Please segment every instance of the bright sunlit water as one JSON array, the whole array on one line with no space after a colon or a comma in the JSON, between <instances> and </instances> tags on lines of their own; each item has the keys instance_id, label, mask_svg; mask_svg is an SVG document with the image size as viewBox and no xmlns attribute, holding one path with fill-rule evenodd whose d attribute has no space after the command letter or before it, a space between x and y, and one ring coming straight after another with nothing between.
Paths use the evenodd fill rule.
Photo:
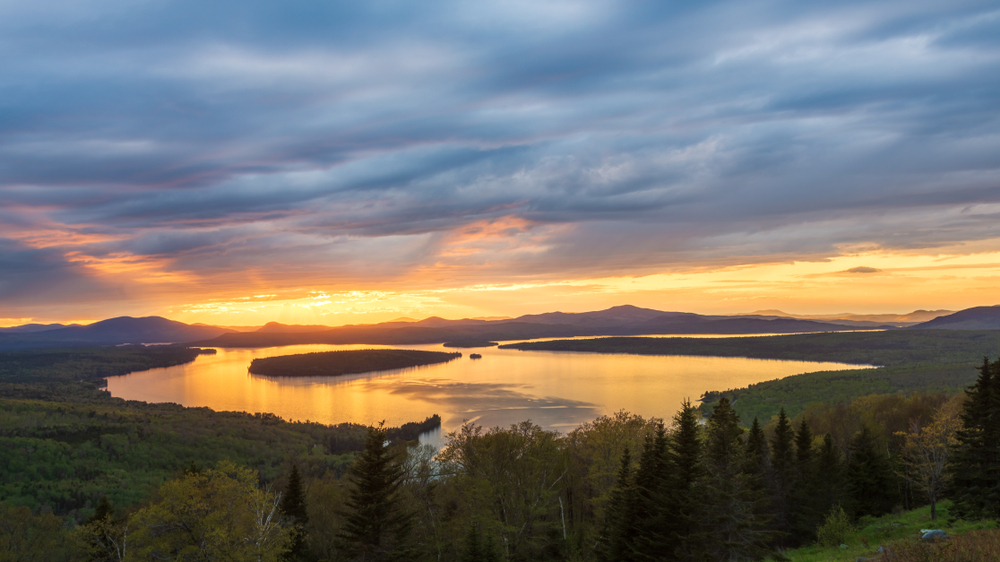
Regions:
<instances>
[{"instance_id":1,"label":"bright sunlit water","mask_svg":"<svg viewBox=\"0 0 1000 562\"><path fill-rule=\"evenodd\" d=\"M504 350L493 348L451 350L440 345L396 346L350 345L303 345L254 349L218 349L217 355L201 355L192 363L108 378L108 389L115 397L152 402L169 402L218 410L274 413L286 419L316 421L328 424L352 422L368 425L384 420L389 427L423 419L437 412L442 418L442 433L451 432L467 420L489 427L504 426L528 419L545 428L567 432L585 422L623 409L646 416L672 417L685 397L695 401L707 390L722 390L805 372L862 368L839 363L682 356L657 356ZM367 349L379 347L463 352L463 357L448 363L369 374L329 377L278 378L248 374L248 367L253 358L344 349ZM441 434L427 436L427 442L440 444ZM480 353L483 359L469 359L470 353Z\"/></svg>"}]
</instances>

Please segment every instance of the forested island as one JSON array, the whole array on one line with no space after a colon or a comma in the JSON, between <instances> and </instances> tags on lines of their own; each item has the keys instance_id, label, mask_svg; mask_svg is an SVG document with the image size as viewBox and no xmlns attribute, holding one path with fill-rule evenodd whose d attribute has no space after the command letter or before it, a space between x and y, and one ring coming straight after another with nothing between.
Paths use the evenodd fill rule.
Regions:
<instances>
[{"instance_id":1,"label":"forested island","mask_svg":"<svg viewBox=\"0 0 1000 562\"><path fill-rule=\"evenodd\" d=\"M287 377L316 376L336 376L414 367L446 362L462 357L461 353L434 352L430 351L387 349L370 349L368 350L348 350L310 353L253 359L249 368L250 373L259 375Z\"/></svg>"}]
</instances>

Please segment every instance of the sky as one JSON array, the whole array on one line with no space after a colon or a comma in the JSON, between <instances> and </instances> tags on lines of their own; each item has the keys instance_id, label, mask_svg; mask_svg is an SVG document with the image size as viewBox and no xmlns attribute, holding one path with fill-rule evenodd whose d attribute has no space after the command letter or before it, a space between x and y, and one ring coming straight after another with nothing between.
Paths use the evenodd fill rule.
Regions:
<instances>
[{"instance_id":1,"label":"sky","mask_svg":"<svg viewBox=\"0 0 1000 562\"><path fill-rule=\"evenodd\" d=\"M119 315L159 315L187 322L255 326L268 321L332 325L434 316L461 318L595 310L621 304L711 314L777 309L796 314L878 313L1000 304L1000 29L1000 8L995 1L617 1L393 2L85 0L0 0L0 327L35 322L89 322Z\"/></svg>"}]
</instances>

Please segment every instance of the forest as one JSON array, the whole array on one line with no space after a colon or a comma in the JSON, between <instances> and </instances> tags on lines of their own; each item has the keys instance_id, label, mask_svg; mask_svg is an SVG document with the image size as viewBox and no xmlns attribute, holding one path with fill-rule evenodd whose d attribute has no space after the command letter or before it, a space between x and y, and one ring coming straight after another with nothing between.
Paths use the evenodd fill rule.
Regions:
<instances>
[{"instance_id":1,"label":"forest","mask_svg":"<svg viewBox=\"0 0 1000 562\"><path fill-rule=\"evenodd\" d=\"M253 374L269 376L336 376L414 367L450 361L461 357L462 353L457 353L396 349L370 349L366 350L347 350L320 352L253 359L248 371Z\"/></svg>"},{"instance_id":2,"label":"forest","mask_svg":"<svg viewBox=\"0 0 1000 562\"><path fill-rule=\"evenodd\" d=\"M66 383L63 395L46 385L0 383L0 438L5 460L0 489L0 550L9 560L427 560L456 561L797 560L810 549L850 547L841 557L920 561L949 549L975 561L975 553L996 552L1000 455L1000 361L982 362L967 393L919 392L870 395L851 400L809 404L794 416L780 409L772 419L741 418L725 395L709 407L708 415L686 402L671 420L648 419L624 411L601 417L563 435L527 422L490 429L468 423L449 435L440 452L415 440L419 432L441 424L435 417L400 429L288 422L274 416L128 402ZM908 514L916 509L937 520L920 521L960 535L950 542L928 543L903 535Z\"/></svg>"}]
</instances>

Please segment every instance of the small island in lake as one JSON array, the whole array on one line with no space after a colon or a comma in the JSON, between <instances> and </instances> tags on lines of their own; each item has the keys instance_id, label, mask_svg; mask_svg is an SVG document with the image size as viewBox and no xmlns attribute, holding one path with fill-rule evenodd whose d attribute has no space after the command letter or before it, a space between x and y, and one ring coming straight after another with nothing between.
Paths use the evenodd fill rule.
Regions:
<instances>
[{"instance_id":1,"label":"small island in lake","mask_svg":"<svg viewBox=\"0 0 1000 562\"><path fill-rule=\"evenodd\" d=\"M494 347L498 345L498 342L483 340L456 340L454 341L450 341L443 344L444 347L463 348Z\"/></svg>"},{"instance_id":2,"label":"small island in lake","mask_svg":"<svg viewBox=\"0 0 1000 562\"><path fill-rule=\"evenodd\" d=\"M482 355L477 353L473 353L471 354L470 355L470 359L481 359L482 357Z\"/></svg>"},{"instance_id":3,"label":"small island in lake","mask_svg":"<svg viewBox=\"0 0 1000 562\"><path fill-rule=\"evenodd\" d=\"M391 349L371 349L322 352L253 359L248 372L258 375L295 377L304 376L335 376L396 369L447 362L461 357L461 353L455 353Z\"/></svg>"}]
</instances>

